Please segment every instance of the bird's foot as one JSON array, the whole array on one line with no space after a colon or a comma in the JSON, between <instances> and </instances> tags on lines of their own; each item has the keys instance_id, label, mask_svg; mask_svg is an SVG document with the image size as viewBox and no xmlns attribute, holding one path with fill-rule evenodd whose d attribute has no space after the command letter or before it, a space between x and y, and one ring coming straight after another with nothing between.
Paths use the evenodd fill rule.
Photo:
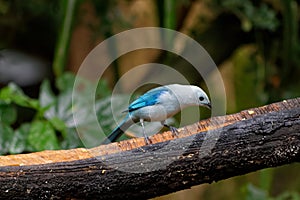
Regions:
<instances>
[{"instance_id":1,"label":"bird's foot","mask_svg":"<svg viewBox=\"0 0 300 200\"><path fill-rule=\"evenodd\" d=\"M144 137L146 145L147 145L151 144L150 140L145 131L144 122L144 120L142 119L140 119L140 122L142 126L143 132Z\"/></svg>"},{"instance_id":2,"label":"bird's foot","mask_svg":"<svg viewBox=\"0 0 300 200\"><path fill-rule=\"evenodd\" d=\"M167 124L163 121L162 124L164 126L168 128L170 128L168 129L172 132L173 136L178 136L179 134L179 132L177 128L169 125Z\"/></svg>"},{"instance_id":3,"label":"bird's foot","mask_svg":"<svg viewBox=\"0 0 300 200\"><path fill-rule=\"evenodd\" d=\"M172 132L173 136L178 136L179 134L179 132L177 128L172 126L169 126L170 131Z\"/></svg>"},{"instance_id":4,"label":"bird's foot","mask_svg":"<svg viewBox=\"0 0 300 200\"><path fill-rule=\"evenodd\" d=\"M152 144L151 143L151 142L148 136L146 136L144 137L145 141L146 145Z\"/></svg>"}]
</instances>

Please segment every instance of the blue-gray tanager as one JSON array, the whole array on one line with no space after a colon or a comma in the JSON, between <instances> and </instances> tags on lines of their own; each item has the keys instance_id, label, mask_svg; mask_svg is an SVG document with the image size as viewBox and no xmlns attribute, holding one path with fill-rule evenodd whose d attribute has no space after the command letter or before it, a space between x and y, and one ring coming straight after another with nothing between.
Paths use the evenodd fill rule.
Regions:
<instances>
[{"instance_id":1,"label":"blue-gray tanager","mask_svg":"<svg viewBox=\"0 0 300 200\"><path fill-rule=\"evenodd\" d=\"M184 108L191 106L204 106L211 109L211 105L207 95L202 89L196 86L191 85L187 85L171 84L172 85L161 86L150 90L141 96L131 103L126 111L127 115L118 127L117 126L102 144L107 144L116 141L129 127L135 123L140 122L142 126L145 139L147 144L149 144L149 140L145 133L144 126L144 121L160 121L162 125L169 128L173 133L177 133L177 128L167 125L165 122L166 119L171 117L180 111Z\"/></svg>"}]
</instances>

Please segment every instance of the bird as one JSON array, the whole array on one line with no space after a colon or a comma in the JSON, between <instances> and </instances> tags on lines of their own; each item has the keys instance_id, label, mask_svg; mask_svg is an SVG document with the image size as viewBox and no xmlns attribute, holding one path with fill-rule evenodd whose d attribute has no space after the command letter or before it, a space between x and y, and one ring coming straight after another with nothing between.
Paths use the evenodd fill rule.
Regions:
<instances>
[{"instance_id":1,"label":"bird","mask_svg":"<svg viewBox=\"0 0 300 200\"><path fill-rule=\"evenodd\" d=\"M170 129L173 134L177 134L178 132L176 128L167 124L166 123L166 119L170 118L183 109L187 107L194 106L202 106L211 109L211 104L209 99L207 95L200 87L193 85L170 84L171 85L160 86L150 90L139 97L131 103L125 111L127 114L120 124L111 133L101 144L108 144L117 140L129 127L135 123L141 122L140 123L143 129L143 133L145 140L146 144L150 144L149 139L145 132L144 121L152 122L157 121L161 122L162 125Z\"/></svg>"}]
</instances>

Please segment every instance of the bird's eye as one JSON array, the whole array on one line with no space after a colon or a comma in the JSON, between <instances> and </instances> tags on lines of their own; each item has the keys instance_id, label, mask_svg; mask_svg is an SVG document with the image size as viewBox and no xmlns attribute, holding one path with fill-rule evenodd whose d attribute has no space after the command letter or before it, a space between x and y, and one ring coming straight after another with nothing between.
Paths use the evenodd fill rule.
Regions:
<instances>
[{"instance_id":1,"label":"bird's eye","mask_svg":"<svg viewBox=\"0 0 300 200\"><path fill-rule=\"evenodd\" d=\"M200 101L203 101L204 99L203 95L202 97L201 95L199 98Z\"/></svg>"}]
</instances>

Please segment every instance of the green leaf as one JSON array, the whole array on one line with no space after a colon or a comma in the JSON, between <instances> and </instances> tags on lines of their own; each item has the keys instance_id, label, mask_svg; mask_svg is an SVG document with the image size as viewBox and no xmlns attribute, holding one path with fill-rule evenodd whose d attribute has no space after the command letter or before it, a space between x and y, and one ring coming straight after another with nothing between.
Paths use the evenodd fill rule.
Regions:
<instances>
[{"instance_id":1,"label":"green leaf","mask_svg":"<svg viewBox=\"0 0 300 200\"><path fill-rule=\"evenodd\" d=\"M96 98L102 98L107 97L111 95L111 89L110 89L108 84L106 80L99 80L96 90Z\"/></svg>"},{"instance_id":2,"label":"green leaf","mask_svg":"<svg viewBox=\"0 0 300 200\"><path fill-rule=\"evenodd\" d=\"M22 90L15 84L14 83L10 83L7 87L1 89L0 92L0 99L6 102L7 103L14 103L20 106L31 108L36 109L34 110L39 110L39 104L38 100L33 99L24 94Z\"/></svg>"},{"instance_id":3,"label":"green leaf","mask_svg":"<svg viewBox=\"0 0 300 200\"><path fill-rule=\"evenodd\" d=\"M74 147L74 145L82 145L82 144L76 132L70 131L71 130L76 130L76 125L79 130L81 138L85 138L84 143L90 147L98 145L101 140L99 137L100 132L97 119L90 114L94 111L90 109L96 109L96 114L100 110L109 108L106 103L104 106L99 104L103 99L99 100L95 100L95 102L90 102L90 99L85 97L91 94L95 94L95 98L106 97L111 93L106 81L99 81L98 86L95 91L92 91L94 87L93 83L80 77L76 77L76 81L79 81L80 90L80 94L74 93L73 92L75 77L73 74L67 73L57 79L56 85L61 92L57 97L53 111L51 115L44 115L50 122L53 127L58 131L62 132L65 141L61 142L63 148ZM109 125L111 127L114 121L109 114L105 120L111 119ZM75 124L73 112L74 114L76 111L76 124ZM93 106L86 106L92 104L90 103L95 103L95 107ZM48 90L45 84L44 91ZM76 142L73 145L72 142Z\"/></svg>"},{"instance_id":4,"label":"green leaf","mask_svg":"<svg viewBox=\"0 0 300 200\"><path fill-rule=\"evenodd\" d=\"M279 197L274 198L274 200L300 200L300 194L295 191L296 192L289 191L287 191L283 193L278 196Z\"/></svg>"},{"instance_id":5,"label":"green leaf","mask_svg":"<svg viewBox=\"0 0 300 200\"><path fill-rule=\"evenodd\" d=\"M70 119L74 118L73 117L72 112L72 91L70 90L68 90L62 93L57 97L56 114L55 116L66 122Z\"/></svg>"},{"instance_id":6,"label":"green leaf","mask_svg":"<svg viewBox=\"0 0 300 200\"><path fill-rule=\"evenodd\" d=\"M17 112L15 107L13 105L5 103L0 101L0 124L1 122L9 125L13 124L16 120L17 116Z\"/></svg>"},{"instance_id":7,"label":"green leaf","mask_svg":"<svg viewBox=\"0 0 300 200\"><path fill-rule=\"evenodd\" d=\"M48 150L59 149L58 141L56 136L54 128L51 126L50 122L46 121L36 121L32 123L29 131L29 135L27 139L27 140L31 147L36 151Z\"/></svg>"},{"instance_id":8,"label":"green leaf","mask_svg":"<svg viewBox=\"0 0 300 200\"><path fill-rule=\"evenodd\" d=\"M75 128L69 128L68 130L67 128L67 132L66 136L62 142L61 145L63 149L69 149L73 148L84 147L83 142L82 144L81 137L80 139Z\"/></svg>"},{"instance_id":9,"label":"green leaf","mask_svg":"<svg viewBox=\"0 0 300 200\"><path fill-rule=\"evenodd\" d=\"M9 153L14 154L16 154L24 152L26 149L27 151L27 144L26 140L28 136L30 128L30 124L28 123L24 123L26 124L22 124L17 130L15 130L12 140L10 144L9 151Z\"/></svg>"},{"instance_id":10,"label":"green leaf","mask_svg":"<svg viewBox=\"0 0 300 200\"><path fill-rule=\"evenodd\" d=\"M12 128L9 126L5 124L1 123L0 124L0 154L7 154L9 150L11 141L12 141L14 133Z\"/></svg>"},{"instance_id":11,"label":"green leaf","mask_svg":"<svg viewBox=\"0 0 300 200\"><path fill-rule=\"evenodd\" d=\"M270 8L269 7L266 3L263 3L256 5L251 1L247 0L223 0L225 1L221 1L221 5L226 9L230 11L236 15L241 21L242 23L242 27L244 31L249 31L253 29L254 28L272 31L275 31L279 24L279 22L277 18L276 17L276 13L274 9Z\"/></svg>"},{"instance_id":12,"label":"green leaf","mask_svg":"<svg viewBox=\"0 0 300 200\"><path fill-rule=\"evenodd\" d=\"M64 73L63 75L57 78L56 82L56 86L61 92L64 91L69 90L73 88L75 79L75 75L71 73Z\"/></svg>"},{"instance_id":13,"label":"green leaf","mask_svg":"<svg viewBox=\"0 0 300 200\"><path fill-rule=\"evenodd\" d=\"M44 80L40 88L39 103L42 109L41 109L44 113L44 117L46 117L48 119L55 116L55 110L56 98L52 91L50 86L50 82L48 80Z\"/></svg>"},{"instance_id":14,"label":"green leaf","mask_svg":"<svg viewBox=\"0 0 300 200\"><path fill-rule=\"evenodd\" d=\"M125 115L123 111L127 109L128 104L126 103L130 97L129 95L125 95L121 94L119 95L115 95L112 97L103 98L103 99L96 101L96 105L95 105L97 117L100 125L105 133L108 134L111 130L115 128L116 124L115 120L120 121L124 118ZM113 110L112 108L113 105Z\"/></svg>"},{"instance_id":15,"label":"green leaf","mask_svg":"<svg viewBox=\"0 0 300 200\"><path fill-rule=\"evenodd\" d=\"M49 121L54 128L62 133L63 136L66 137L67 128L65 122L61 120L61 119L57 117L52 117L54 118L49 119Z\"/></svg>"},{"instance_id":16,"label":"green leaf","mask_svg":"<svg viewBox=\"0 0 300 200\"><path fill-rule=\"evenodd\" d=\"M247 187L247 193L246 200L266 200L268 199L268 195L267 192L251 184L248 184Z\"/></svg>"}]
</instances>

